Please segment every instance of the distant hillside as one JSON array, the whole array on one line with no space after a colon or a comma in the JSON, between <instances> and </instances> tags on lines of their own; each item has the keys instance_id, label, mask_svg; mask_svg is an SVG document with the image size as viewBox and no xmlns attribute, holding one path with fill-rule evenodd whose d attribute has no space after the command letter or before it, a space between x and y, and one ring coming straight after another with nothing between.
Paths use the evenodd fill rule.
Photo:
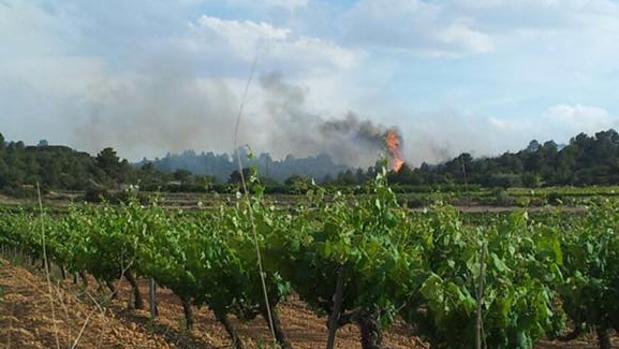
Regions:
<instances>
[{"instance_id":1,"label":"distant hillside","mask_svg":"<svg viewBox=\"0 0 619 349\"><path fill-rule=\"evenodd\" d=\"M137 181L139 171L135 171L126 160L122 160L116 156L116 152L110 148L105 149L95 156L64 146L48 145L46 141L42 141L36 146L27 145L20 141L16 142L6 142L0 133L0 190L5 193L19 195L25 190L31 191L35 184L39 183L43 189L58 189L83 190L87 188L101 186L112 187L122 183L131 183Z\"/></svg>"},{"instance_id":2,"label":"distant hillside","mask_svg":"<svg viewBox=\"0 0 619 349\"><path fill-rule=\"evenodd\" d=\"M197 153L190 151L174 155L170 154L160 159L132 164L118 157L114 148L105 148L94 156L65 146L50 145L44 141L35 146L27 145L20 141L6 142L0 133L0 192L12 195L20 195L25 191L32 193L35 184L39 183L43 189L59 189L82 190L97 188L120 188L130 184L137 184L145 190L172 190L183 191L226 190L226 183L236 184L234 173L238 168L232 156L227 154ZM553 140L542 143L534 140L524 149L515 153L509 152L494 157L474 158L466 152L449 161L436 165L423 164L417 168L404 167L400 172L389 174L390 182L406 185L421 186L474 184L485 187L529 187L571 185L581 186L594 185L619 185L619 134L613 129L599 132L592 136L582 133L572 138L567 146L559 146ZM319 182L344 186L362 184L375 175L376 169L356 170L335 163L326 153L314 157L296 158L290 155L282 160L273 160L269 154L263 154L249 161L247 154L242 154L244 167L256 166L261 177L284 183L290 177L299 176L304 181L312 177ZM290 187L272 182L268 185L274 187Z\"/></svg>"},{"instance_id":3,"label":"distant hillside","mask_svg":"<svg viewBox=\"0 0 619 349\"><path fill-rule=\"evenodd\" d=\"M243 167L256 166L261 176L281 182L294 175L313 178L320 182L327 176L332 178L340 172L347 170L347 166L334 163L330 156L326 154L301 158L295 158L292 154L281 160L273 160L269 154L263 153L251 161L246 154L242 154ZM141 166L145 163L151 162L155 169L167 173L172 173L178 170L186 170L196 175L214 177L221 182L227 181L233 171L238 170L238 165L234 156L226 153L218 154L211 152L198 154L193 151L186 151L180 154L168 154L163 158L150 161L145 159L136 165Z\"/></svg>"},{"instance_id":4,"label":"distant hillside","mask_svg":"<svg viewBox=\"0 0 619 349\"><path fill-rule=\"evenodd\" d=\"M552 140L542 143L532 140L526 148L514 153L508 152L496 157L473 158L469 153L464 153L453 159L438 165L423 164L415 169L406 168L399 173L391 176L392 182L415 185L460 184L475 184L486 187L528 187L572 185L576 186L599 185L619 185L619 135L613 128L590 136L582 133L572 138L568 144L563 146L558 145Z\"/></svg>"}]
</instances>

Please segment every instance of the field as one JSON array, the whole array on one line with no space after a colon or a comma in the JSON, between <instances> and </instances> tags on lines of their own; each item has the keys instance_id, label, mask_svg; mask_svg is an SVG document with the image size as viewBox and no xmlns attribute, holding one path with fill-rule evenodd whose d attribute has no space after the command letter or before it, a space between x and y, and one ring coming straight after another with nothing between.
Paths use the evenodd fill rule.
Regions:
<instances>
[{"instance_id":1,"label":"field","mask_svg":"<svg viewBox=\"0 0 619 349\"><path fill-rule=\"evenodd\" d=\"M56 303L58 307L57 322L61 347L66 348L73 344L85 323L84 331L78 342L78 347L85 348L225 348L229 346L229 341L222 328L207 309L196 310L197 327L189 332L183 329L182 308L175 296L167 290L160 290L158 294L159 317L152 322L148 310L127 311L124 299L129 297L129 285L122 285L120 299L111 301L103 310L85 294L84 289L68 280L63 282L56 280L60 286L55 286L58 296ZM2 261L0 285L5 291L5 302L0 305L0 336L3 340L0 348L55 348L55 333L49 315L51 311L45 279L39 272L9 265L7 261ZM280 305L280 311L294 348L324 348L326 335L325 319L315 315L298 300L292 300ZM427 348L426 344L410 336L410 331L402 323L387 331L386 342L390 348ZM237 323L242 339L252 348L261 341L268 340L268 327L262 318L245 323ZM594 335L586 335L569 343L545 341L537 345L537 349L592 349L596 347ZM355 348L360 346L358 329L350 325L338 331L337 348ZM95 286L89 286L88 293L102 297ZM143 293L147 292L147 282L141 281L140 286Z\"/></svg>"},{"instance_id":2,"label":"field","mask_svg":"<svg viewBox=\"0 0 619 349\"><path fill-rule=\"evenodd\" d=\"M512 211L517 208L542 209L550 207L577 208L596 200L618 198L619 194L619 186L560 187L528 188L473 188L461 186L413 187L392 185L400 206L415 209L427 207L437 203L443 203L469 211L479 212L490 211ZM139 197L146 200L155 196L160 197L165 207L189 210L219 207L223 203L238 202L236 192L219 193L212 191L203 193L195 192L140 192ZM88 194L82 191L55 190L42 195L48 209L64 210L72 203L88 201ZM0 207L37 209L37 198L35 189L30 189L21 197L10 197L0 194ZM265 187L265 198L279 207L292 207L306 199L303 194L272 194ZM366 193L364 188L345 186L326 188L331 193L340 192L362 196ZM110 191L103 200L111 203L126 201L130 195L123 191Z\"/></svg>"},{"instance_id":3,"label":"field","mask_svg":"<svg viewBox=\"0 0 619 349\"><path fill-rule=\"evenodd\" d=\"M0 0L0 349L151 348L312 349L619 349L619 102L611 92L619 87L619 0L524 1L420 0L136 0L132 1Z\"/></svg>"},{"instance_id":4,"label":"field","mask_svg":"<svg viewBox=\"0 0 619 349\"><path fill-rule=\"evenodd\" d=\"M460 193L446 194L426 205L411 208L409 194L398 195L379 177L361 193L341 194L314 189L304 196L266 196L258 185L250 197L170 195L144 202L139 196L120 204L68 204L70 195L54 201L48 196L41 211L26 201L6 202L0 221L0 244L2 255L1 343L9 347L69 347L156 347L323 348L333 333L336 348L611 348L619 321L619 235L619 205L614 199L614 189L557 189L538 192L508 191L509 197L553 199L554 206L517 207L476 204L457 208L441 203L443 198L468 199ZM567 198L576 198L570 205L562 203ZM502 195L502 191L483 195Z\"/></svg>"}]
</instances>

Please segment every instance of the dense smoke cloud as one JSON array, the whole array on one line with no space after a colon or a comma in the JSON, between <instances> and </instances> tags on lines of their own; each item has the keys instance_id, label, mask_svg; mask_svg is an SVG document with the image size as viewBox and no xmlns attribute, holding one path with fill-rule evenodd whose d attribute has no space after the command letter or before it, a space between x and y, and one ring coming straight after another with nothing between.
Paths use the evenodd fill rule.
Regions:
<instances>
[{"instance_id":1,"label":"dense smoke cloud","mask_svg":"<svg viewBox=\"0 0 619 349\"><path fill-rule=\"evenodd\" d=\"M324 122L320 127L321 135L327 138L338 137L343 136L352 140L353 143L367 148L379 149L383 149L386 129L380 125L376 125L372 122L368 120L360 120L356 114L349 112L345 119L337 120L329 120Z\"/></svg>"},{"instance_id":2,"label":"dense smoke cloud","mask_svg":"<svg viewBox=\"0 0 619 349\"><path fill-rule=\"evenodd\" d=\"M234 123L233 116L238 108L238 99L225 81L196 79L191 72L185 70L178 65L161 67L157 65L149 68L139 76L115 80L104 80L92 82L96 88L90 91L88 100L84 101L79 119L74 122L75 144L93 153L108 145L119 149L122 155L137 160L143 156L162 155L166 152L180 152L188 149L226 151L232 149Z\"/></svg>"},{"instance_id":3,"label":"dense smoke cloud","mask_svg":"<svg viewBox=\"0 0 619 349\"><path fill-rule=\"evenodd\" d=\"M242 90L243 80L196 79L194 72L175 61L171 63L165 60L144 69L140 74L118 78L94 74L84 89L86 95L78 100L62 99L66 102L57 115L72 118L73 136L68 144L95 154L107 145L116 148L122 156L134 161L147 157L163 156L167 152L181 152L185 150L227 152L234 151L233 136L234 124L239 105L238 91ZM386 131L390 128L353 112L317 112L321 106L309 102L310 89L291 83L279 71L261 75L251 88L249 104L240 127L239 144L248 144L257 152L270 152L276 160L291 154L298 157L311 156L326 153L337 163L353 166L369 166L386 153L384 141ZM399 125L398 131L405 142L404 156L410 165L417 166L423 161L435 163L447 160L466 150L476 156L497 154L506 150L505 139L513 139L511 148L518 149L533 139L547 140L558 119L565 129L560 134L573 135L578 129L590 132L613 126L613 117L604 111L580 106L574 107L563 106L552 109L539 118L546 121L544 127L537 127L537 121L511 123L481 116L464 116L451 110L401 115L394 117L401 120L408 118L415 121ZM588 121L588 128L582 129L582 120ZM559 142L566 142L567 138L553 137Z\"/></svg>"},{"instance_id":4,"label":"dense smoke cloud","mask_svg":"<svg viewBox=\"0 0 619 349\"><path fill-rule=\"evenodd\" d=\"M305 104L306 98L306 91L300 87L285 82L281 73L275 72L264 76L260 80L260 85L265 93L265 108L273 127L269 142L271 149L277 149L282 147L291 153L297 155L314 155L320 153L327 153L337 162L352 166L364 166L371 165L385 153L385 135L388 128L380 124L362 118L353 112L349 112L342 116L325 116L313 114Z\"/></svg>"},{"instance_id":5,"label":"dense smoke cloud","mask_svg":"<svg viewBox=\"0 0 619 349\"><path fill-rule=\"evenodd\" d=\"M153 149L159 151L158 155L163 155L167 152L181 152L188 149L199 151L232 151L234 123L240 101L228 81L201 81L191 76L190 72L177 68L158 69L155 65L140 77L119 81L99 81L97 89L90 92L91 100L82 106L87 117L75 123L75 143L93 153L107 146L118 148L122 154L136 160L144 156L152 156ZM364 119L352 112L339 116L313 114L306 104L307 89L287 83L280 72L262 75L253 90L258 96L243 117L239 137L239 145L247 144L258 151L271 152L276 158L282 158L289 154L296 156L311 156L323 153L330 155L335 162L351 166L367 166L373 164L385 151L384 139L387 127Z\"/></svg>"},{"instance_id":6,"label":"dense smoke cloud","mask_svg":"<svg viewBox=\"0 0 619 349\"><path fill-rule=\"evenodd\" d=\"M235 119L248 70L254 58L258 57L258 76L275 69L288 75L268 74L252 85L239 139L257 152L268 151L277 159L290 154L301 156L327 152L339 161L356 165L371 164L384 150L374 137L386 128L376 123L363 124L367 116L388 126L395 121L406 143L405 154L410 165L445 160L464 151L480 157L520 149L532 139L566 142L575 134L619 127L619 114L607 92L614 80L594 78L612 76L618 45L610 45L617 33L609 29L608 14L616 14L619 7L604 9L570 4L553 9L575 21L547 23L546 8L502 6L509 2L466 8L474 22L461 23L452 15L464 7L444 6L440 17L433 11L414 11L426 26L410 26L410 12L418 1L381 13L387 16L375 17L372 11L381 1L369 1L333 12L319 4L298 7L300 23L267 13L228 13L225 18L211 15L222 11L207 10L203 1L151 1L144 3L121 1L36 1L0 0L0 37L4 48L0 70L0 130L7 139L36 144L41 138L94 153L109 145L117 149L120 155L134 161L188 149L232 152ZM482 33L466 29L475 22L488 23L486 16L496 12L499 18L515 11L531 11L533 23L512 23L512 28L543 34L554 27L553 35L523 35L522 30L512 30L509 45L487 45L484 37L497 39L507 32L493 24ZM410 53L451 56L481 53L464 61L426 59ZM540 56L541 49L557 41L555 35L584 45L563 45ZM479 84L479 62L489 65L490 71ZM407 22L394 36L384 24ZM590 16L600 19L585 31L579 23ZM440 35L457 28L467 31L464 36ZM588 76L593 78L588 95L581 92ZM360 27L384 29L367 37ZM489 48L501 51L491 57L480 54ZM346 108L364 112L348 117ZM572 57L557 65L556 56ZM21 37L13 33L27 33L28 41ZM416 35L400 35L407 31Z\"/></svg>"}]
</instances>

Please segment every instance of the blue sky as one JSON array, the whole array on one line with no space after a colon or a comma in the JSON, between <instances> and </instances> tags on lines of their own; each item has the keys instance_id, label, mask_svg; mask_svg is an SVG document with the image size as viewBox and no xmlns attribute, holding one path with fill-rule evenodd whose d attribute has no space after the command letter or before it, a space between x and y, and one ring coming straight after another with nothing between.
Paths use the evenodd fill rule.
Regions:
<instances>
[{"instance_id":1,"label":"blue sky","mask_svg":"<svg viewBox=\"0 0 619 349\"><path fill-rule=\"evenodd\" d=\"M619 127L619 2L615 0L369 0L347 1L281 0L152 0L148 1L0 0L0 131L9 139L22 139L33 144L42 138L94 152L109 144L131 159L187 149L225 151L232 149L234 120L252 61L257 57L256 77L251 86L240 138L259 151L272 151L278 157L290 152L303 156L324 150L325 144L306 137L318 122L343 118L350 112L386 126L398 126L403 133L406 157L416 166L423 161L435 162L464 151L480 156L522 148L533 138L566 143L573 134ZM277 76L281 83L269 89L259 82L264 76Z\"/></svg>"}]
</instances>

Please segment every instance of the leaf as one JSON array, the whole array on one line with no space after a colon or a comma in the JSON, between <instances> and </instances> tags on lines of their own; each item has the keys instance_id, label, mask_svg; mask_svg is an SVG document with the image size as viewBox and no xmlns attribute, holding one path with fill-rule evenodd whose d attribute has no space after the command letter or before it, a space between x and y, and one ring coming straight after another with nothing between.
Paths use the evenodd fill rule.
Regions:
<instances>
[{"instance_id":1,"label":"leaf","mask_svg":"<svg viewBox=\"0 0 619 349\"><path fill-rule=\"evenodd\" d=\"M493 252L494 253L490 253L491 261L492 259L492 264L497 271L504 274L505 273L509 272L510 270L504 262L499 258L497 254Z\"/></svg>"}]
</instances>

